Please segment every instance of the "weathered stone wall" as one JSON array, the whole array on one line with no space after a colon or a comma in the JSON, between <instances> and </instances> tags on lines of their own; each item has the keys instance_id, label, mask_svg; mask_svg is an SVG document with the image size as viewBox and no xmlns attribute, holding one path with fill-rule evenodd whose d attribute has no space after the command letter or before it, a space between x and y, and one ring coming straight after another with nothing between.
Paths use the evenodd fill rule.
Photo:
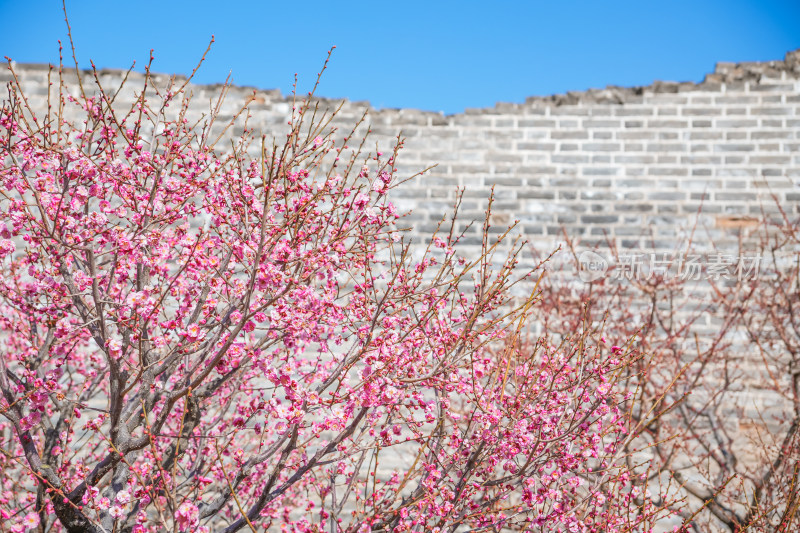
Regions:
<instances>
[{"instance_id":1,"label":"weathered stone wall","mask_svg":"<svg viewBox=\"0 0 800 533\"><path fill-rule=\"evenodd\" d=\"M399 176L409 176L429 166L438 166L391 191L391 198L401 210L414 210L406 221L416 239L423 241L452 207L458 187L464 189L460 225L463 230L471 220L482 220L492 187L495 195L491 231L502 231L510 222L519 221L518 229L540 252L550 252L565 234L578 242L578 249L599 246L601 253L610 246L622 254L684 251L690 237L694 251L737 253L740 235L748 236L762 212L776 217L781 209L794 218L800 214L800 50L787 54L784 60L761 63L721 64L699 84L656 82L648 87L603 89L540 98L452 115L405 109L371 110L358 132L373 131L368 148L388 150L399 133L406 139L398 162ZM251 100L248 126L280 140L292 110L292 100L278 92L232 86L219 109L218 126L230 120L246 100ZM14 65L14 70L33 108L44 110L47 104L49 67L41 65ZM215 106L222 86L189 86L194 98L188 119L199 120ZM368 108L368 103L344 101L334 124L344 136ZM116 99L121 106L132 104L144 78L134 72ZM466 253L480 242L480 224L472 225L461 242ZM100 71L98 80L106 88L118 87L124 72ZM708 316L694 324L700 333L713 333L721 317ZM95 78L86 72L82 74L85 90L94 91ZM78 89L74 73L67 73L68 91L75 95ZM58 87L57 75L52 72L49 92L54 103ZM170 76L155 75L155 86L166 86ZM12 73L2 68L0 82L10 81ZM321 100L322 107L335 107L341 102Z\"/></svg>"},{"instance_id":2,"label":"weathered stone wall","mask_svg":"<svg viewBox=\"0 0 800 533\"><path fill-rule=\"evenodd\" d=\"M561 227L588 246L610 239L620 249L670 249L697 224L697 245L725 240L763 211L776 212L778 204L792 214L800 213L800 50L787 54L785 60L762 63L721 64L699 84L658 82L646 87L605 89L540 98L452 115L405 109L370 110L367 121L378 144L386 149L400 132L407 139L399 160L401 173L411 174L433 164L438 166L392 192L396 205L415 211L410 220L421 236L429 233L452 204L457 187L465 187L462 222L482 217L491 187L495 187L494 221L499 227L519 219L521 232L545 249L559 239ZM284 131L293 103L278 92L232 86L223 105L221 124L247 99L253 98L249 126L272 135ZM15 65L15 70L34 107L44 108L47 91L47 66ZM345 102L335 124L347 132L368 106L366 102ZM221 86L193 86L195 119L209 109L209 100L216 99ZM118 101L130 104L143 76L134 73ZM102 70L100 80L106 88L118 85L123 72ZM94 82L86 73L83 83L90 91ZM0 81L8 81L11 75L3 68ZM156 76L156 83L166 83L167 76ZM477 240L478 224L470 230Z\"/></svg>"},{"instance_id":3,"label":"weathered stone wall","mask_svg":"<svg viewBox=\"0 0 800 533\"><path fill-rule=\"evenodd\" d=\"M567 234L580 249L597 247L611 265L610 247L629 262L646 263L660 253L686 252L690 239L692 252L737 254L740 236L748 237L762 211L776 217L781 209L791 216L800 215L800 50L788 53L784 60L761 63L721 63L700 83L656 82L648 87L625 88L617 87L545 97L534 97L521 104L502 103L488 109L470 109L462 114L449 115L408 109L373 110L364 102L320 100L321 108L342 107L333 123L342 138L369 108L369 112L357 135L372 129L367 149L388 151L400 133L406 140L397 165L402 178L432 165L437 166L391 191L391 198L401 211L414 210L404 221L417 241L425 241L452 206L458 188L465 190L458 224L462 230L472 221L482 221L492 188L495 196L490 231L499 232L512 222L537 251L549 254ZM246 101L250 101L248 127L282 141L293 106L291 97L250 87L230 87L219 109L218 130L232 118ZM13 68L33 109L46 110L49 89L51 102L57 101L58 75L46 65L17 65ZM188 120L201 122L216 105L223 86L188 86L193 98ZM145 77L133 72L115 100L121 108L132 105ZM470 226L460 244L467 255L480 241L481 223ZM118 87L125 72L100 70L98 80L106 90ZM66 90L76 96L79 89L74 70L65 70ZM93 74L82 72L82 85L87 92L97 91ZM151 84L164 88L171 77L155 74ZM714 331L713 316L695 326ZM6 68L0 69L0 82L10 81L12 74ZM722 262L735 263L738 257L727 255ZM231 132L242 132L241 119ZM523 259L533 265L531 254Z\"/></svg>"}]
</instances>

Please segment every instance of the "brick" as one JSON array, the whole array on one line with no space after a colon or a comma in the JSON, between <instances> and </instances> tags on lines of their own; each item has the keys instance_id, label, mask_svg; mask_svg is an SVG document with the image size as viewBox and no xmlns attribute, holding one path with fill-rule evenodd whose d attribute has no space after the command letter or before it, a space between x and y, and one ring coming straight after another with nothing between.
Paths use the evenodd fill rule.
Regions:
<instances>
[{"instance_id":1,"label":"brick","mask_svg":"<svg viewBox=\"0 0 800 533\"><path fill-rule=\"evenodd\" d=\"M488 187L494 186L515 187L519 187L523 186L523 180L516 178L507 178L492 176L484 178L483 183Z\"/></svg>"},{"instance_id":2,"label":"brick","mask_svg":"<svg viewBox=\"0 0 800 533\"><path fill-rule=\"evenodd\" d=\"M483 174L487 173L487 169L482 165L452 165L450 168L453 173L458 174L468 173L469 174Z\"/></svg>"},{"instance_id":3,"label":"brick","mask_svg":"<svg viewBox=\"0 0 800 533\"><path fill-rule=\"evenodd\" d=\"M686 192L652 192L647 195L648 199L653 200L662 200L677 201L686 199Z\"/></svg>"},{"instance_id":4,"label":"brick","mask_svg":"<svg viewBox=\"0 0 800 533\"><path fill-rule=\"evenodd\" d=\"M724 201L735 201L737 202L752 201L757 199L757 194L753 193L743 192L716 192L714 195L715 200Z\"/></svg>"},{"instance_id":5,"label":"brick","mask_svg":"<svg viewBox=\"0 0 800 533\"><path fill-rule=\"evenodd\" d=\"M714 151L723 152L746 152L755 150L755 146L751 144L714 144Z\"/></svg>"},{"instance_id":6,"label":"brick","mask_svg":"<svg viewBox=\"0 0 800 533\"><path fill-rule=\"evenodd\" d=\"M781 150L781 145L777 143L759 143L756 148L760 151L768 151L772 152Z\"/></svg>"},{"instance_id":7,"label":"brick","mask_svg":"<svg viewBox=\"0 0 800 533\"><path fill-rule=\"evenodd\" d=\"M589 190L587 191L582 191L580 194L580 198L583 200L618 200L618 195L612 192L600 191ZM598 209L604 206L598 206L597 205ZM596 206L592 206L593 208Z\"/></svg>"},{"instance_id":8,"label":"brick","mask_svg":"<svg viewBox=\"0 0 800 533\"><path fill-rule=\"evenodd\" d=\"M626 107L622 106L614 109L614 115L623 117L632 116L652 116L654 113L654 109L651 107L636 108L634 107Z\"/></svg>"},{"instance_id":9,"label":"brick","mask_svg":"<svg viewBox=\"0 0 800 533\"><path fill-rule=\"evenodd\" d=\"M681 164L687 164L691 165L698 164L706 164L717 165L721 163L723 159L719 156L711 155L697 155L693 154L688 156L681 156L680 160Z\"/></svg>"},{"instance_id":10,"label":"brick","mask_svg":"<svg viewBox=\"0 0 800 533\"><path fill-rule=\"evenodd\" d=\"M541 130L525 129L523 138L530 140L533 139L546 139L549 135L549 131L542 129Z\"/></svg>"},{"instance_id":11,"label":"brick","mask_svg":"<svg viewBox=\"0 0 800 533\"><path fill-rule=\"evenodd\" d=\"M589 139L589 134L585 131L564 131L556 130L551 132L550 138L555 140L558 139L568 139L572 140L579 139Z\"/></svg>"},{"instance_id":12,"label":"brick","mask_svg":"<svg viewBox=\"0 0 800 533\"><path fill-rule=\"evenodd\" d=\"M766 168L762 170L762 176L783 176L784 174L783 170L779 168L770 169Z\"/></svg>"},{"instance_id":13,"label":"brick","mask_svg":"<svg viewBox=\"0 0 800 533\"><path fill-rule=\"evenodd\" d=\"M620 216L614 215L581 215L581 222L585 224L610 224L618 222Z\"/></svg>"},{"instance_id":14,"label":"brick","mask_svg":"<svg viewBox=\"0 0 800 533\"><path fill-rule=\"evenodd\" d=\"M686 151L688 145L680 143L652 143L647 145L647 152L657 152L680 151Z\"/></svg>"},{"instance_id":15,"label":"brick","mask_svg":"<svg viewBox=\"0 0 800 533\"><path fill-rule=\"evenodd\" d=\"M613 160L617 163L623 163L646 164L651 163L655 161L655 157L651 155L633 155L625 154L623 155L615 155Z\"/></svg>"},{"instance_id":16,"label":"brick","mask_svg":"<svg viewBox=\"0 0 800 533\"><path fill-rule=\"evenodd\" d=\"M725 119L721 119L716 121L717 127L726 128L753 128L758 126L758 121L755 119L739 119L731 120Z\"/></svg>"},{"instance_id":17,"label":"brick","mask_svg":"<svg viewBox=\"0 0 800 533\"><path fill-rule=\"evenodd\" d=\"M550 108L550 115L565 115L584 116L588 116L590 112L588 108L581 108L573 106L562 106L560 107Z\"/></svg>"},{"instance_id":18,"label":"brick","mask_svg":"<svg viewBox=\"0 0 800 533\"><path fill-rule=\"evenodd\" d=\"M744 163L746 160L745 156L738 155L734 156L725 156L724 164L727 165L735 165Z\"/></svg>"},{"instance_id":19,"label":"brick","mask_svg":"<svg viewBox=\"0 0 800 533\"><path fill-rule=\"evenodd\" d=\"M752 156L748 157L748 161L753 164L775 164L788 165L791 161L791 157L787 155L778 155L764 156L761 155L757 156Z\"/></svg>"},{"instance_id":20,"label":"brick","mask_svg":"<svg viewBox=\"0 0 800 533\"><path fill-rule=\"evenodd\" d=\"M777 131L755 131L751 133L751 138L755 140L764 139L791 139L793 136L793 132L789 131L775 130Z\"/></svg>"},{"instance_id":21,"label":"brick","mask_svg":"<svg viewBox=\"0 0 800 533\"><path fill-rule=\"evenodd\" d=\"M720 108L711 107L701 108L696 108L686 107L681 110L681 115L688 116L716 116L721 114Z\"/></svg>"},{"instance_id":22,"label":"brick","mask_svg":"<svg viewBox=\"0 0 800 533\"><path fill-rule=\"evenodd\" d=\"M746 104L753 104L758 103L759 99L757 96L753 96L739 95L735 96L731 95L724 95L720 96L714 96L714 103L718 105Z\"/></svg>"},{"instance_id":23,"label":"brick","mask_svg":"<svg viewBox=\"0 0 800 533\"><path fill-rule=\"evenodd\" d=\"M521 163L523 160L523 154L516 153L502 152L490 152L486 154L481 154L481 159L485 159L489 161L496 162L504 163L508 162L517 163ZM459 151L459 159L463 160L463 154Z\"/></svg>"},{"instance_id":24,"label":"brick","mask_svg":"<svg viewBox=\"0 0 800 533\"><path fill-rule=\"evenodd\" d=\"M572 177L560 177L556 178L550 178L550 185L556 187L584 187L588 186L588 181L584 179L580 178Z\"/></svg>"},{"instance_id":25,"label":"brick","mask_svg":"<svg viewBox=\"0 0 800 533\"><path fill-rule=\"evenodd\" d=\"M703 140L724 139L724 134L719 131L691 131L687 134L690 140Z\"/></svg>"},{"instance_id":26,"label":"brick","mask_svg":"<svg viewBox=\"0 0 800 533\"><path fill-rule=\"evenodd\" d=\"M598 119L584 119L582 122L582 127L587 128L606 128L617 129L621 127L621 121L617 120L613 120L605 119L602 120Z\"/></svg>"},{"instance_id":27,"label":"brick","mask_svg":"<svg viewBox=\"0 0 800 533\"><path fill-rule=\"evenodd\" d=\"M678 114L678 110L674 108L663 108L663 107L658 109L657 114L659 116L677 116Z\"/></svg>"},{"instance_id":28,"label":"brick","mask_svg":"<svg viewBox=\"0 0 800 533\"><path fill-rule=\"evenodd\" d=\"M526 188L521 190L517 192L517 198L524 199L555 199L555 191L547 191L535 189Z\"/></svg>"},{"instance_id":29,"label":"brick","mask_svg":"<svg viewBox=\"0 0 800 533\"><path fill-rule=\"evenodd\" d=\"M521 174L551 174L556 172L556 167L552 166L538 166L534 167L526 166L521 166L523 167L518 167L517 172Z\"/></svg>"},{"instance_id":30,"label":"brick","mask_svg":"<svg viewBox=\"0 0 800 533\"><path fill-rule=\"evenodd\" d=\"M673 120L648 120L646 125L650 128L684 128L688 127L688 121L684 120L679 120L675 119Z\"/></svg>"},{"instance_id":31,"label":"brick","mask_svg":"<svg viewBox=\"0 0 800 533\"><path fill-rule=\"evenodd\" d=\"M684 168L655 167L648 168L648 175L665 176L684 176L688 175L688 169Z\"/></svg>"},{"instance_id":32,"label":"brick","mask_svg":"<svg viewBox=\"0 0 800 533\"><path fill-rule=\"evenodd\" d=\"M583 143L581 147L584 151L620 151L620 144L616 143Z\"/></svg>"},{"instance_id":33,"label":"brick","mask_svg":"<svg viewBox=\"0 0 800 533\"><path fill-rule=\"evenodd\" d=\"M735 131L731 132L727 132L725 135L725 140L745 140L748 136L748 132L744 131Z\"/></svg>"},{"instance_id":34,"label":"brick","mask_svg":"<svg viewBox=\"0 0 800 533\"><path fill-rule=\"evenodd\" d=\"M517 149L522 150L547 151L555 151L556 147L556 143L536 142L517 142Z\"/></svg>"},{"instance_id":35,"label":"brick","mask_svg":"<svg viewBox=\"0 0 800 533\"><path fill-rule=\"evenodd\" d=\"M618 174L619 170L618 168L610 167L598 167L594 168L584 168L582 171L584 176L609 175L614 176Z\"/></svg>"},{"instance_id":36,"label":"brick","mask_svg":"<svg viewBox=\"0 0 800 533\"><path fill-rule=\"evenodd\" d=\"M556 122L554 120L532 119L518 119L517 122L518 127L523 128L551 128L555 127Z\"/></svg>"},{"instance_id":37,"label":"brick","mask_svg":"<svg viewBox=\"0 0 800 533\"><path fill-rule=\"evenodd\" d=\"M574 164L585 163L589 162L589 157L585 155L566 155L556 154L552 156L552 161L556 163L567 163Z\"/></svg>"},{"instance_id":38,"label":"brick","mask_svg":"<svg viewBox=\"0 0 800 533\"><path fill-rule=\"evenodd\" d=\"M751 85L750 90L754 92L788 92L794 89L793 85L789 84L760 84L756 85Z\"/></svg>"},{"instance_id":39,"label":"brick","mask_svg":"<svg viewBox=\"0 0 800 533\"><path fill-rule=\"evenodd\" d=\"M791 116L793 113L793 109L786 107L761 107L751 109L751 114L762 116Z\"/></svg>"},{"instance_id":40,"label":"brick","mask_svg":"<svg viewBox=\"0 0 800 533\"><path fill-rule=\"evenodd\" d=\"M650 212L654 210L654 205L647 203L623 203L621 204L617 204L613 207L616 211L624 213L635 212L643 213Z\"/></svg>"},{"instance_id":41,"label":"brick","mask_svg":"<svg viewBox=\"0 0 800 533\"><path fill-rule=\"evenodd\" d=\"M744 116L748 115L748 109L743 107L734 107L732 108L726 108L724 111L724 115L728 117Z\"/></svg>"}]
</instances>

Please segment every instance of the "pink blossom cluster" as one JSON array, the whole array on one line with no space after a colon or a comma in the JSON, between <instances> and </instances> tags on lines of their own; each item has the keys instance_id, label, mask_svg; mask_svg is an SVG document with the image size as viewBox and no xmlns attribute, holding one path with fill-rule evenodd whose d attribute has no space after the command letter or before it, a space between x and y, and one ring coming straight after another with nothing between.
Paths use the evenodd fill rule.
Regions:
<instances>
[{"instance_id":1,"label":"pink blossom cluster","mask_svg":"<svg viewBox=\"0 0 800 533\"><path fill-rule=\"evenodd\" d=\"M286 145L254 159L247 156L247 134L228 152L215 151L181 113L167 114L168 105L185 110L182 88L174 88L154 101L143 95L128 113L114 112L107 92L75 99L62 93L61 105L85 111L82 124L55 117L28 119L21 100L6 102L0 113L0 269L0 411L1 514L17 530L34 527L43 516L55 531L234 531L246 528L292 531L450 531L454 528L586 531L644 530L660 510L641 498L619 452L629 426L620 379L631 361L624 351L577 339L526 341L521 332L535 298L518 307L509 290L530 278L515 271L517 247L501 269L490 269L488 236L482 257L467 259L456 256L457 236L440 234L422 259L414 262L398 227L403 221L386 196L394 185L396 152L369 156L358 174L345 164L348 138L337 144L332 134L314 130L308 105L298 107Z\"/></svg>"}]
</instances>

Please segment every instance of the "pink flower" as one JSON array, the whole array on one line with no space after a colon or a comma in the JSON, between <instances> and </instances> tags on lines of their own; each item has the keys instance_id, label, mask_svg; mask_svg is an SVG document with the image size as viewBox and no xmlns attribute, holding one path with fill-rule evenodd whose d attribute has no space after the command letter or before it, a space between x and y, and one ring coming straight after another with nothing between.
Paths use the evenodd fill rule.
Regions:
<instances>
[{"instance_id":1,"label":"pink flower","mask_svg":"<svg viewBox=\"0 0 800 533\"><path fill-rule=\"evenodd\" d=\"M78 270L73 275L73 279L79 291L84 291L92 285L92 278L86 274L82 271Z\"/></svg>"},{"instance_id":2,"label":"pink flower","mask_svg":"<svg viewBox=\"0 0 800 533\"><path fill-rule=\"evenodd\" d=\"M15 250L15 246L13 242L4 238L3 240L0 240L0 258L2 258L13 253Z\"/></svg>"},{"instance_id":3,"label":"pink flower","mask_svg":"<svg viewBox=\"0 0 800 533\"><path fill-rule=\"evenodd\" d=\"M35 426L40 423L41 417L41 411L35 410L28 415L22 418L20 422L23 430L27 430Z\"/></svg>"},{"instance_id":4,"label":"pink flower","mask_svg":"<svg viewBox=\"0 0 800 533\"><path fill-rule=\"evenodd\" d=\"M82 497L82 503L85 505L98 496L99 491L96 487L88 486Z\"/></svg>"},{"instance_id":5,"label":"pink flower","mask_svg":"<svg viewBox=\"0 0 800 533\"><path fill-rule=\"evenodd\" d=\"M175 512L175 519L180 530L187 530L196 525L199 518L199 509L193 504L189 502L183 502Z\"/></svg>"},{"instance_id":6,"label":"pink flower","mask_svg":"<svg viewBox=\"0 0 800 533\"><path fill-rule=\"evenodd\" d=\"M362 210L370 203L370 198L368 194L363 193L359 193L356 197L353 204L356 209Z\"/></svg>"},{"instance_id":7,"label":"pink flower","mask_svg":"<svg viewBox=\"0 0 800 533\"><path fill-rule=\"evenodd\" d=\"M194 323L192 323L187 327L187 331L186 334L188 338L194 339L198 338L200 334L200 328L198 324Z\"/></svg>"},{"instance_id":8,"label":"pink flower","mask_svg":"<svg viewBox=\"0 0 800 533\"><path fill-rule=\"evenodd\" d=\"M144 301L146 296L144 292L132 291L128 296L126 302L129 306L133 307L137 306Z\"/></svg>"},{"instance_id":9,"label":"pink flower","mask_svg":"<svg viewBox=\"0 0 800 533\"><path fill-rule=\"evenodd\" d=\"M38 514L32 512L27 514L26 514L22 521L22 525L24 525L26 530L35 529L39 525L40 521Z\"/></svg>"},{"instance_id":10,"label":"pink flower","mask_svg":"<svg viewBox=\"0 0 800 533\"><path fill-rule=\"evenodd\" d=\"M122 508L120 506L114 505L109 509L109 513L113 518L118 519L124 516L124 512Z\"/></svg>"},{"instance_id":11,"label":"pink flower","mask_svg":"<svg viewBox=\"0 0 800 533\"><path fill-rule=\"evenodd\" d=\"M108 340L106 344L108 348L110 353L115 356L119 356L121 353L122 343L117 339Z\"/></svg>"}]
</instances>

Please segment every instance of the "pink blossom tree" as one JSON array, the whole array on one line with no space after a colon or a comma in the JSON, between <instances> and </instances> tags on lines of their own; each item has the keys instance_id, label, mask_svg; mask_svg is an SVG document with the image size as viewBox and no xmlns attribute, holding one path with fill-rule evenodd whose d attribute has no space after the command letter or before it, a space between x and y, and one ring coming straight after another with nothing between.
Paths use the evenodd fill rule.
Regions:
<instances>
[{"instance_id":1,"label":"pink blossom tree","mask_svg":"<svg viewBox=\"0 0 800 533\"><path fill-rule=\"evenodd\" d=\"M457 255L459 235L442 229L416 261L389 196L399 180L395 168L401 142L386 155L362 153L352 133L341 138L312 94L295 106L285 143L261 141L259 158L250 156L254 139L249 130L223 148L211 134L215 113L202 125L189 124L187 83L156 87L148 74L133 106L123 110L94 74L94 87L70 97L58 68L58 93L45 115L35 114L19 84L13 81L0 111L0 393L0 531L104 532L283 530L288 531L637 531L649 529L665 511L646 498L627 459L631 420L625 383L639 356L599 339L590 331L534 338L527 333L531 315L541 302L534 275L517 269L521 244L484 235L482 253L469 259Z\"/></svg>"}]
</instances>

